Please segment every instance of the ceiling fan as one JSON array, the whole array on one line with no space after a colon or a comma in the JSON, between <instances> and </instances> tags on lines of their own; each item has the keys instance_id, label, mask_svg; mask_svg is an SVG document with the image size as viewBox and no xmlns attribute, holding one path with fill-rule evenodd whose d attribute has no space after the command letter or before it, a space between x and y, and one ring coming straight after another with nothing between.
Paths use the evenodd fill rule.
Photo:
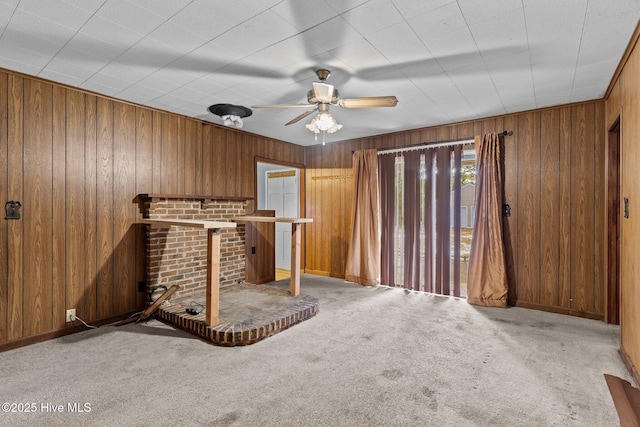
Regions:
<instances>
[{"instance_id":1,"label":"ceiling fan","mask_svg":"<svg viewBox=\"0 0 640 427\"><path fill-rule=\"evenodd\" d=\"M311 108L286 123L285 126L293 124L312 114L317 111L319 114L306 127L317 135L320 132L332 133L340 129L343 126L338 124L329 112L329 106L336 105L343 108L362 108L395 107L398 101L395 96L384 96L340 99L338 90L332 85L325 82L330 75L330 71L326 69L320 69L315 71L316 75L320 81L318 82L313 82L313 89L307 93L308 104L287 104L255 105L251 108Z\"/></svg>"}]
</instances>

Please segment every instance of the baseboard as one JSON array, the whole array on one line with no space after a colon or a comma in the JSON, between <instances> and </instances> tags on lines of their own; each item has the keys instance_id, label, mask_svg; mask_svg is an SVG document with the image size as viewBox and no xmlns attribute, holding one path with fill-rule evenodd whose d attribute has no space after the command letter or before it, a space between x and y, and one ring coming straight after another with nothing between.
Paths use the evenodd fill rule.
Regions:
<instances>
[{"instance_id":1,"label":"baseboard","mask_svg":"<svg viewBox=\"0 0 640 427\"><path fill-rule=\"evenodd\" d=\"M640 387L640 374L623 345L621 343L619 351L622 358L627 368L631 374L635 382L637 387Z\"/></svg>"},{"instance_id":2,"label":"baseboard","mask_svg":"<svg viewBox=\"0 0 640 427\"><path fill-rule=\"evenodd\" d=\"M308 269L307 267L304 272L308 274L316 275L326 277L331 277L335 278L344 279L344 275L341 275L325 271Z\"/></svg>"},{"instance_id":3,"label":"baseboard","mask_svg":"<svg viewBox=\"0 0 640 427\"><path fill-rule=\"evenodd\" d=\"M309 269L310 268L306 268L305 271L305 273L315 275L326 277L331 277L329 273L325 271Z\"/></svg>"},{"instance_id":4,"label":"baseboard","mask_svg":"<svg viewBox=\"0 0 640 427\"><path fill-rule=\"evenodd\" d=\"M557 307L531 303L525 302L516 301L515 304L509 304L518 307L536 310L568 315L585 318L604 321L604 316L603 314L587 312Z\"/></svg>"},{"instance_id":5,"label":"baseboard","mask_svg":"<svg viewBox=\"0 0 640 427\"><path fill-rule=\"evenodd\" d=\"M77 327L71 326L56 330L10 341L0 344L0 352L7 351L41 342L88 330L84 327ZM129 318L132 314L139 313L140 310L104 319L89 322L91 325L100 326L112 323Z\"/></svg>"}]
</instances>

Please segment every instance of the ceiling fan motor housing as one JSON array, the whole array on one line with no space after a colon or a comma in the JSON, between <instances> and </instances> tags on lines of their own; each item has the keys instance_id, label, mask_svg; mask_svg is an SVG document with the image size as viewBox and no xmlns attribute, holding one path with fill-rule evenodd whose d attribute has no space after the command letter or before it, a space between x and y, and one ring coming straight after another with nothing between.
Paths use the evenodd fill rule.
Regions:
<instances>
[{"instance_id":1,"label":"ceiling fan motor housing","mask_svg":"<svg viewBox=\"0 0 640 427\"><path fill-rule=\"evenodd\" d=\"M307 94L307 99L309 104L323 103L318 99L314 90L310 90ZM338 89L333 88L333 91L331 97L331 104L337 104L337 103L339 99L339 93ZM327 85L325 86L329 86L331 85Z\"/></svg>"},{"instance_id":2,"label":"ceiling fan motor housing","mask_svg":"<svg viewBox=\"0 0 640 427\"><path fill-rule=\"evenodd\" d=\"M329 77L331 73L329 70L325 69L317 69L316 72L317 77L323 82Z\"/></svg>"}]
</instances>

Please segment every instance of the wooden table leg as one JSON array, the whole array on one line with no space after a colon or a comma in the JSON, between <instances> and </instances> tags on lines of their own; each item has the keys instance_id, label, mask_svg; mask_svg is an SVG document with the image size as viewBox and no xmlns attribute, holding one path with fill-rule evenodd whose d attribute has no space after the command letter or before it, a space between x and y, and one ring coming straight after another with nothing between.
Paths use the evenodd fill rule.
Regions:
<instances>
[{"instance_id":1,"label":"wooden table leg","mask_svg":"<svg viewBox=\"0 0 640 427\"><path fill-rule=\"evenodd\" d=\"M206 307L205 324L208 326L214 326L219 323L219 291L220 261L220 242L221 238L219 229L208 229L208 235L207 258L207 271L206 294Z\"/></svg>"},{"instance_id":2,"label":"wooden table leg","mask_svg":"<svg viewBox=\"0 0 640 427\"><path fill-rule=\"evenodd\" d=\"M300 224L292 223L291 250L291 262L290 293L292 296L296 296L300 294L300 266L301 254L300 256L301 248L301 233Z\"/></svg>"}]
</instances>

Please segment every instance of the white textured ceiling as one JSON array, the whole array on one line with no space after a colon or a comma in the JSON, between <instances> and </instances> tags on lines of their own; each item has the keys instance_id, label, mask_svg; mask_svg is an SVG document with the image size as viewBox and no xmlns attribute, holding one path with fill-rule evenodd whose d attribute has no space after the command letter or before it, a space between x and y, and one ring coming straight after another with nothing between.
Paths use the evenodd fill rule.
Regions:
<instances>
[{"instance_id":1,"label":"white textured ceiling","mask_svg":"<svg viewBox=\"0 0 640 427\"><path fill-rule=\"evenodd\" d=\"M333 72L328 82L338 87L342 98L394 95L400 100L396 108L356 109L330 108L343 129L327 137L328 142L460 121L602 97L640 17L640 0L187 0L0 0L0 67L55 81L137 103L221 124L220 118L207 112L206 107L217 102L244 105L305 102L317 68L328 68ZM310 117L285 128L284 124L306 110L302 109L256 109L243 123L247 131L305 146L317 144L305 125Z\"/></svg>"}]
</instances>

